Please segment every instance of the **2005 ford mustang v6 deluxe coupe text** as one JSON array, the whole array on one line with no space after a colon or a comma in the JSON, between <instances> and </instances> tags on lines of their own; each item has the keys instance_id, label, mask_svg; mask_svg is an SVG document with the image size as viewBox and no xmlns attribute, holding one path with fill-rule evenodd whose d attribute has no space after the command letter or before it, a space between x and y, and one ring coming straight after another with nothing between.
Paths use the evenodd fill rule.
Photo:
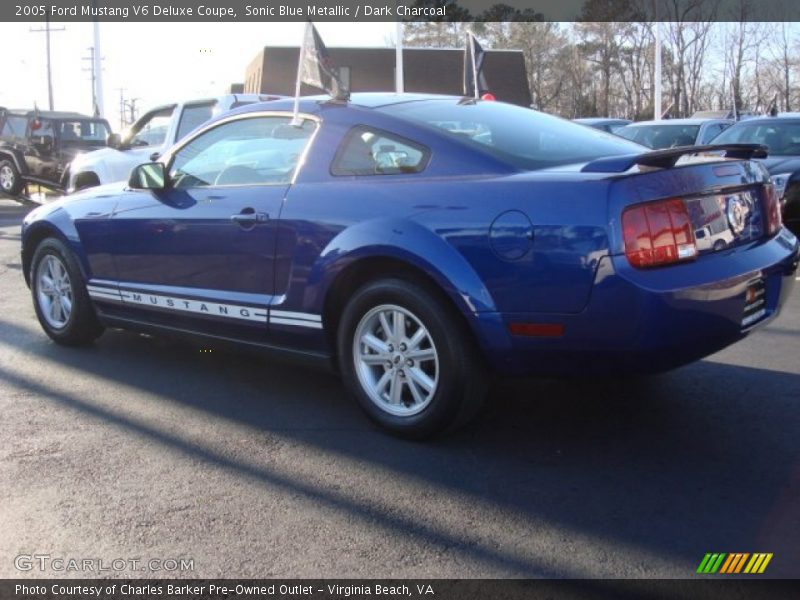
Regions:
<instances>
[{"instance_id":1,"label":"2005 ford mustang v6 deluxe coupe text","mask_svg":"<svg viewBox=\"0 0 800 600\"><path fill-rule=\"evenodd\" d=\"M779 206L766 170L750 157L763 156L763 146L716 146L712 157L701 146L653 152L625 140L537 112L497 102L437 96L363 94L343 104L316 97L301 99L299 119L293 120L291 99L251 105L221 116L185 138L158 160L135 168L128 183L97 188L36 208L23 222L23 266L40 323L52 340L67 345L90 343L107 327L198 336L207 342L226 341L334 365L363 409L382 426L402 436L423 437L463 422L481 402L488 373L512 376L663 371L700 358L735 342L776 316L793 283L800 253L799 241L781 225Z\"/></svg>"}]
</instances>

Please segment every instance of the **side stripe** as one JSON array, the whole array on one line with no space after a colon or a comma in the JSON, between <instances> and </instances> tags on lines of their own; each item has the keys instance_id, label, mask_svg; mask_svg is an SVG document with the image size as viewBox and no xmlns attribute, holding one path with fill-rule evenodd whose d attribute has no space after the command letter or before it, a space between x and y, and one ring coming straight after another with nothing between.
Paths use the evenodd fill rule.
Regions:
<instances>
[{"instance_id":1,"label":"side stripe","mask_svg":"<svg viewBox=\"0 0 800 600\"><path fill-rule=\"evenodd\" d=\"M322 329L323 327L322 322L296 319L283 318L270 316L269 320L270 324L289 325L309 328L318 329Z\"/></svg>"},{"instance_id":2,"label":"side stripe","mask_svg":"<svg viewBox=\"0 0 800 600\"><path fill-rule=\"evenodd\" d=\"M276 310L270 310L271 316L282 318L286 318L296 320L305 320L310 321L321 322L321 316L313 314L301 312L295 312Z\"/></svg>"},{"instance_id":3,"label":"side stripe","mask_svg":"<svg viewBox=\"0 0 800 600\"><path fill-rule=\"evenodd\" d=\"M133 304L170 311L188 312L226 318L315 329L323 329L321 315L303 312L279 310L272 310L267 306L249 306L216 302L206 299L192 298L180 295L170 296L143 290L127 284L116 284L112 282L93 280L86 286L89 296L94 300L127 304Z\"/></svg>"}]
</instances>

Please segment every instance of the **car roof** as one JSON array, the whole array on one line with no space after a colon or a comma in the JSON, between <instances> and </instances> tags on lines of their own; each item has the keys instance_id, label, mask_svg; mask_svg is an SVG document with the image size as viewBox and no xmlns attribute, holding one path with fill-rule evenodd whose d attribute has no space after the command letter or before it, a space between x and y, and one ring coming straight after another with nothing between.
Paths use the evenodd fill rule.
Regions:
<instances>
[{"instance_id":1,"label":"car roof","mask_svg":"<svg viewBox=\"0 0 800 600\"><path fill-rule=\"evenodd\" d=\"M403 93L369 92L352 94L349 102L355 105L368 108L378 108L396 104L434 100L461 100L461 96L431 94L415 93Z\"/></svg>"},{"instance_id":2,"label":"car roof","mask_svg":"<svg viewBox=\"0 0 800 600\"><path fill-rule=\"evenodd\" d=\"M405 93L401 94L384 92L353 93L347 102L337 101L326 95L302 96L299 100L300 110L307 113L316 114L327 108L336 109L347 107L362 109L374 109L386 106L416 102L435 101L461 101L464 97L456 96L429 94ZM279 99L245 105L225 114L227 116L267 110L277 110L281 111L292 110L294 103L294 97L285 97ZM467 101L473 101L470 97Z\"/></svg>"},{"instance_id":3,"label":"car roof","mask_svg":"<svg viewBox=\"0 0 800 600\"><path fill-rule=\"evenodd\" d=\"M155 105L148 107L144 114L147 114L169 109L173 109L178 106L192 106L213 103L223 105L231 105L240 102L258 103L269 102L288 97L280 95L265 93L238 93L236 94L226 94L219 96L202 97Z\"/></svg>"},{"instance_id":4,"label":"car roof","mask_svg":"<svg viewBox=\"0 0 800 600\"><path fill-rule=\"evenodd\" d=\"M7 109L6 114L17 116L31 117L38 116L41 118L58 120L57 119L106 120L100 117L94 117L80 113L71 111L47 111L32 109Z\"/></svg>"},{"instance_id":5,"label":"car roof","mask_svg":"<svg viewBox=\"0 0 800 600\"><path fill-rule=\"evenodd\" d=\"M653 120L634 122L627 126L632 128L634 127L660 125L701 125L708 122L734 122L730 119L725 119L687 118L681 118L679 119L665 119L657 121Z\"/></svg>"},{"instance_id":6,"label":"car roof","mask_svg":"<svg viewBox=\"0 0 800 600\"><path fill-rule=\"evenodd\" d=\"M599 117L591 117L587 118L580 118L572 119L576 122L587 124L612 123L622 122L627 123L631 123L631 120L623 118Z\"/></svg>"},{"instance_id":7,"label":"car roof","mask_svg":"<svg viewBox=\"0 0 800 600\"><path fill-rule=\"evenodd\" d=\"M458 96L431 94L409 93L398 94L393 92L366 92L352 94L347 102L334 100L328 95L300 96L299 101L299 111L306 114L319 115L324 111L331 111L331 116L335 115L335 111L346 109L353 111L369 111L386 106L421 102L438 101L461 102L495 102ZM203 128L209 127L221 120L261 112L291 112L294 108L294 97L288 97L284 96L277 99L247 104L219 113L203 124Z\"/></svg>"},{"instance_id":8,"label":"car roof","mask_svg":"<svg viewBox=\"0 0 800 600\"><path fill-rule=\"evenodd\" d=\"M771 116L762 116L737 122L735 125L738 126L742 124L752 125L769 124L783 124L800 122L800 113L784 113L786 114L773 117Z\"/></svg>"}]
</instances>

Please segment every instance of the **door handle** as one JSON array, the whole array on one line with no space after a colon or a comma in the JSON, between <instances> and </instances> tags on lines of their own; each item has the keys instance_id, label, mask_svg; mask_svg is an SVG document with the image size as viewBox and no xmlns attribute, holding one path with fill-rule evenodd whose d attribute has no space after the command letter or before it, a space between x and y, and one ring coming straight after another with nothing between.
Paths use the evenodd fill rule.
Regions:
<instances>
[{"instance_id":1,"label":"door handle","mask_svg":"<svg viewBox=\"0 0 800 600\"><path fill-rule=\"evenodd\" d=\"M253 226L260 223L266 223L269 219L269 215L265 213L258 213L253 211L249 212L242 211L241 213L232 215L230 219L241 226Z\"/></svg>"}]
</instances>

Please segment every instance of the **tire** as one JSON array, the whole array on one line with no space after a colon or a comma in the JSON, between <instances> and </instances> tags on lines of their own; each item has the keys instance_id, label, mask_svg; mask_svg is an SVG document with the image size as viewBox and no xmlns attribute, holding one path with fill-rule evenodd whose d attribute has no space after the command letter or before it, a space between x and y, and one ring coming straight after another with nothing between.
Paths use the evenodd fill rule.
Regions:
<instances>
[{"instance_id":1,"label":"tire","mask_svg":"<svg viewBox=\"0 0 800 600\"><path fill-rule=\"evenodd\" d=\"M726 248L726 242L723 240L716 240L713 245L713 249L714 251L718 251L722 250Z\"/></svg>"},{"instance_id":2,"label":"tire","mask_svg":"<svg viewBox=\"0 0 800 600\"><path fill-rule=\"evenodd\" d=\"M473 416L482 403L487 387L485 367L463 325L456 317L452 308L422 286L405 280L385 279L364 286L355 293L344 309L338 331L338 350L340 370L346 386L369 417L393 434L406 438L421 439L462 425ZM398 323L404 323L405 335L395 334Z\"/></svg>"},{"instance_id":3,"label":"tire","mask_svg":"<svg viewBox=\"0 0 800 600\"><path fill-rule=\"evenodd\" d=\"M24 187L24 183L15 165L11 160L5 159L0 160L0 191L11 196L18 196Z\"/></svg>"},{"instance_id":4,"label":"tire","mask_svg":"<svg viewBox=\"0 0 800 600\"><path fill-rule=\"evenodd\" d=\"M57 343L68 346L78 346L91 344L105 330L98 321L87 291L81 271L73 254L61 241L55 238L46 238L37 247L33 257L30 276L32 297L37 317L46 334Z\"/></svg>"}]
</instances>

